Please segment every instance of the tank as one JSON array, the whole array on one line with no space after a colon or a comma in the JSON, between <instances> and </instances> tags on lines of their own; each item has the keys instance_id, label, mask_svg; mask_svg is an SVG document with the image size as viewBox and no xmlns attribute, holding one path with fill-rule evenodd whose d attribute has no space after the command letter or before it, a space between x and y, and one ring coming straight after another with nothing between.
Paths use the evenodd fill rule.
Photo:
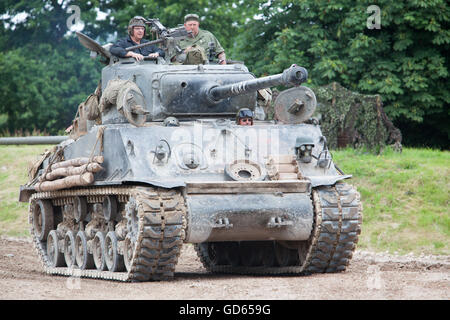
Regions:
<instances>
[{"instance_id":1,"label":"tank","mask_svg":"<svg viewBox=\"0 0 450 320\"><path fill-rule=\"evenodd\" d=\"M295 274L299 275L344 271L349 264L361 230L362 208L357 188L343 182L352 176L344 174L334 163L318 122L311 118L316 104L315 92L302 85L308 77L307 70L294 64L280 74L256 78L243 63L220 65L211 61L204 65L186 65L168 62L160 58L138 62L133 59L120 59L110 55L107 49L86 36L78 34L81 43L95 54L99 54L106 65L102 70L101 81L95 93L79 106L70 137L43 154L30 169L28 183L20 187L19 201L29 202L29 219L33 241L46 274L74 276L123 281L169 280L173 278L182 245L192 244L205 268L211 272L243 274ZM292 87L280 93L274 102L275 120L267 120L257 91L275 86ZM252 126L241 126L236 123L236 113L242 108L250 108L256 115ZM167 32L161 39L162 47L169 52L177 41Z\"/></svg>"}]
</instances>

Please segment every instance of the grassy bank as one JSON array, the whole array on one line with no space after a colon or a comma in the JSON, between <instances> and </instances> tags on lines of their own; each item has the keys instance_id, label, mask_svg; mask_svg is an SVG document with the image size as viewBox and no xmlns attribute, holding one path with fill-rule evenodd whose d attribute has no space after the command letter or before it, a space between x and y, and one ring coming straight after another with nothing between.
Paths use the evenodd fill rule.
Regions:
<instances>
[{"instance_id":1,"label":"grassy bank","mask_svg":"<svg viewBox=\"0 0 450 320\"><path fill-rule=\"evenodd\" d=\"M344 172L355 176L349 182L357 186L363 200L363 224L360 247L375 250L387 250L391 252L405 253L412 252L417 253L422 252L438 254L449 254L450 224L449 206L450 198L450 152L422 149L413 149L405 148L402 153L396 153L389 149L379 156L350 149L333 153L335 161Z\"/></svg>"},{"instance_id":2,"label":"grassy bank","mask_svg":"<svg viewBox=\"0 0 450 320\"><path fill-rule=\"evenodd\" d=\"M400 154L387 149L381 156L350 149L333 152L334 160L345 173L353 174L353 179L346 181L356 186L361 194L363 203L363 225L359 248L402 254L406 253L449 254L450 224L449 208L450 194L450 152L422 149L406 149ZM19 186L27 182L27 163L33 160L49 146L0 146L0 235L17 236L29 236L28 226L27 205L18 202Z\"/></svg>"},{"instance_id":3,"label":"grassy bank","mask_svg":"<svg viewBox=\"0 0 450 320\"><path fill-rule=\"evenodd\" d=\"M20 185L25 184L28 180L28 163L33 161L42 153L46 150L54 146L47 146L38 145L34 146L0 146L0 235L17 236L29 236L28 217L28 204L18 202L19 191Z\"/></svg>"}]
</instances>

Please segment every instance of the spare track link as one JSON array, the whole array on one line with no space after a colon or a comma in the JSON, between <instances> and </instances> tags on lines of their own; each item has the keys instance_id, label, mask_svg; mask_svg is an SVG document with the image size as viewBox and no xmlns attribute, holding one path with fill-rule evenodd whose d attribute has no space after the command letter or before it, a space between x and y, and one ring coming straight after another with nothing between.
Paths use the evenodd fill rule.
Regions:
<instances>
[{"instance_id":1,"label":"spare track link","mask_svg":"<svg viewBox=\"0 0 450 320\"><path fill-rule=\"evenodd\" d=\"M343 272L349 264L356 246L361 229L362 217L362 206L359 193L349 184L339 183L331 187L325 186L312 189L312 200L314 205L315 219L311 236L307 243L307 252L303 261L297 261L297 265L281 267L248 266L213 265L208 254L207 246L203 244L196 244L195 248L200 259L207 270L218 273L251 274L258 275L300 274L304 275L314 273Z\"/></svg>"},{"instance_id":2,"label":"spare track link","mask_svg":"<svg viewBox=\"0 0 450 320\"><path fill-rule=\"evenodd\" d=\"M30 212L29 221L31 225L31 233L33 242L43 266L44 270L47 274L122 281L170 280L173 276L185 235L186 222L184 198L178 190L169 190L146 187L97 187L95 188L87 188L35 193L30 200ZM122 198L129 199L134 198L137 204L137 211L139 223L137 240L134 245L134 250L130 270L126 272L99 271L95 269L83 270L76 268L59 267L55 268L50 267L46 250L46 241L40 241L34 234L31 207L32 202L41 199L59 200L60 202L68 201L75 196L105 196L107 195L115 195Z\"/></svg>"}]
</instances>

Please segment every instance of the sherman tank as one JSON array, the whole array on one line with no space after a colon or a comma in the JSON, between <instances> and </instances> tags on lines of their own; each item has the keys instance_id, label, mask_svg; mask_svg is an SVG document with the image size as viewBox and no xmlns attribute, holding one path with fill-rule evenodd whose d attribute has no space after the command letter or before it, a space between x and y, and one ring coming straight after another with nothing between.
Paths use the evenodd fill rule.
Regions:
<instances>
[{"instance_id":1,"label":"sherman tank","mask_svg":"<svg viewBox=\"0 0 450 320\"><path fill-rule=\"evenodd\" d=\"M192 243L205 268L210 272L264 275L283 274L307 274L344 271L349 264L361 229L362 213L360 195L354 187L343 181L349 178L334 163L318 123L312 116L316 105L314 91L302 85L308 77L307 70L294 64L279 74L257 78L240 62L221 65L212 60L200 65L187 65L169 62L161 58L138 61L131 58L120 59L109 54L108 48L78 32L79 41L106 65L102 70L101 80L95 92L80 104L68 139L43 154L29 170L29 182L20 188L19 201L29 202L29 219L33 241L46 273L54 275L75 276L124 281L167 280L173 278L182 245ZM164 29L157 20L149 21L159 31L159 37L156 41L168 52L177 50L177 39L184 36L181 29ZM261 90L277 86L291 87L280 93L274 102L274 120L268 120L261 103ZM236 123L236 113L242 108L248 108L256 114L252 126L241 126Z\"/></svg>"}]
</instances>

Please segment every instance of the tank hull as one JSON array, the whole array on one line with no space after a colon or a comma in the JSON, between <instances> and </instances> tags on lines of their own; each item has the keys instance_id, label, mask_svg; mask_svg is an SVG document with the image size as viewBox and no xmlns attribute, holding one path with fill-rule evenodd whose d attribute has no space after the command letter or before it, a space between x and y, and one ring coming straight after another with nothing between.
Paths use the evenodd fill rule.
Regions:
<instances>
[{"instance_id":1,"label":"tank hull","mask_svg":"<svg viewBox=\"0 0 450 320\"><path fill-rule=\"evenodd\" d=\"M291 241L308 239L312 230L313 210L310 198L310 193L300 193L256 194L252 193L244 194L200 194L188 195L186 199L188 210L188 217L187 242L198 243L209 241L246 241L269 240L282 240ZM255 203L260 204L255 208Z\"/></svg>"},{"instance_id":2,"label":"tank hull","mask_svg":"<svg viewBox=\"0 0 450 320\"><path fill-rule=\"evenodd\" d=\"M242 128L229 121L185 121L178 127L166 127L161 123L150 123L146 126L138 128L128 125L94 126L89 133L74 141L67 140L59 145L54 156L59 155L64 162L48 156L41 161L37 176L29 185L21 187L20 200L30 202L30 219L35 246L47 273L61 275L69 275L124 281L140 281L172 279L183 243L193 243L204 266L212 272L279 274L284 273L307 274L313 272L332 272L345 270L358 239L361 221L361 206L358 192L352 187L341 182L348 177L339 173L332 162L325 166L319 166L320 155L309 162L302 162L295 157L294 145L299 136L312 136L313 154L319 154L324 148L320 127L313 125L275 125L270 122L261 122L250 128ZM54 167L84 159L99 161L102 169L93 174L93 183L61 188L53 181L56 189L43 190L42 180L58 171ZM89 169L85 166L82 175Z\"/></svg>"},{"instance_id":3,"label":"tank hull","mask_svg":"<svg viewBox=\"0 0 450 320\"><path fill-rule=\"evenodd\" d=\"M138 128L131 125L111 125L104 128L99 139L99 126L93 127L89 133L79 138L76 142L68 143L64 148L64 158L69 159L100 154L104 156L103 170L95 174L95 185L121 184L132 182L140 182L168 188L185 186L189 181L232 181L225 171L226 165L237 159L244 159L255 162L264 167L270 155L288 154L295 155L294 145L298 136L309 136L315 145L311 153L318 155L324 148L320 126L307 124L295 125L281 125L268 122L261 122L251 127L242 127L229 120L214 120L192 121L182 122L179 127L166 127L161 123L149 123L148 126ZM318 167L316 160L309 163L299 163L299 169L311 182L312 186L330 185L352 176L339 173L332 162L325 168ZM189 155L196 161L194 169L187 166L186 159ZM157 159L155 152L161 146L165 154L162 160Z\"/></svg>"}]
</instances>

